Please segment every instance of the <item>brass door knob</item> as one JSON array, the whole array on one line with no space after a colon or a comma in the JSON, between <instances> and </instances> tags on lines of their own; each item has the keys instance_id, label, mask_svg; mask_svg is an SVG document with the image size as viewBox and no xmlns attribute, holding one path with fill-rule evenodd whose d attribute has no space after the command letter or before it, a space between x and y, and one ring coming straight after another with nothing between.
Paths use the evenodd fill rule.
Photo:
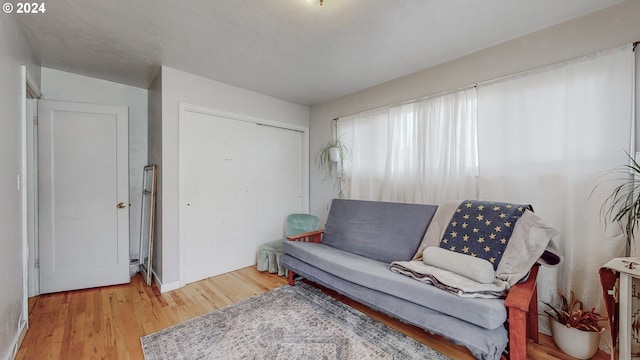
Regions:
<instances>
[{"instance_id":1,"label":"brass door knob","mask_svg":"<svg viewBox=\"0 0 640 360\"><path fill-rule=\"evenodd\" d=\"M121 209L126 207L126 203L122 202L121 202L117 204L117 208Z\"/></svg>"}]
</instances>

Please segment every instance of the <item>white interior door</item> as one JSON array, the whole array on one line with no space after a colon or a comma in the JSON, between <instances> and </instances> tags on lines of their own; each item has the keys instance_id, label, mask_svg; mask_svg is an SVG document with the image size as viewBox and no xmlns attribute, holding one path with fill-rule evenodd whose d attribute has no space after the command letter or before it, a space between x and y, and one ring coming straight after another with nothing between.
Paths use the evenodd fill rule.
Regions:
<instances>
[{"instance_id":1,"label":"white interior door","mask_svg":"<svg viewBox=\"0 0 640 360\"><path fill-rule=\"evenodd\" d=\"M290 213L303 212L303 132L260 125L253 122L240 120L194 111L184 111L181 122L180 144L181 188L182 283L188 283L255 264L258 245L282 237L284 218Z\"/></svg>"},{"instance_id":2,"label":"white interior door","mask_svg":"<svg viewBox=\"0 0 640 360\"><path fill-rule=\"evenodd\" d=\"M40 100L38 107L39 122L38 135L39 191L40 293L46 293L116 284L129 282L129 216L128 171L128 109L124 106L115 106Z\"/></svg>"}]
</instances>

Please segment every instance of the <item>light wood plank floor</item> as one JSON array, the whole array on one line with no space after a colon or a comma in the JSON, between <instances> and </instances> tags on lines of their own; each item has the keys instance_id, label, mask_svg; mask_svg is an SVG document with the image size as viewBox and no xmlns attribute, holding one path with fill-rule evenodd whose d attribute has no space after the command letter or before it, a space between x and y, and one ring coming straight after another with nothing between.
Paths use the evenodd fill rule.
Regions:
<instances>
[{"instance_id":1,"label":"light wood plank floor","mask_svg":"<svg viewBox=\"0 0 640 360\"><path fill-rule=\"evenodd\" d=\"M44 295L30 299L29 328L16 359L143 359L140 337L286 284L285 279L271 274L258 272L253 266L243 269L190 284L178 290L161 295L155 287L147 287L140 276L135 276L129 284ZM325 289L327 293L443 353L460 360L474 359L463 347L456 346L437 336L432 336L419 329L389 318ZM541 344L529 344L528 352L531 359L572 359L558 352L549 337L541 336ZM593 359L604 360L609 359L608 355L600 353Z\"/></svg>"}]
</instances>

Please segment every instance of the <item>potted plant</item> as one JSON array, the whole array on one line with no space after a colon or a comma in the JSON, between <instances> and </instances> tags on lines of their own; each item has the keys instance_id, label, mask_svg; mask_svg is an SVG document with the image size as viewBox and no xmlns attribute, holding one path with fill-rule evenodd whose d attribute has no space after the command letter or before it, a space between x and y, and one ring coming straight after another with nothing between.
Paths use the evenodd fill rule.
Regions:
<instances>
[{"instance_id":1,"label":"potted plant","mask_svg":"<svg viewBox=\"0 0 640 360\"><path fill-rule=\"evenodd\" d=\"M561 305L557 307L545 302L550 309L545 311L549 318L553 340L560 350L573 357L580 359L589 359L596 353L599 347L600 336L605 329L598 323L605 319L595 312L595 307L588 311L584 311L582 302L576 299L572 291L569 301L558 288L558 295L560 299Z\"/></svg>"},{"instance_id":2,"label":"potted plant","mask_svg":"<svg viewBox=\"0 0 640 360\"><path fill-rule=\"evenodd\" d=\"M611 172L621 175L615 180L620 182L603 204L601 208L603 216L613 222L617 222L624 230L628 246L632 244L635 230L638 225L640 218L640 184L635 178L640 175L640 165L629 153L625 153L629 159L629 164L619 167Z\"/></svg>"},{"instance_id":3,"label":"potted plant","mask_svg":"<svg viewBox=\"0 0 640 360\"><path fill-rule=\"evenodd\" d=\"M335 185L339 190L339 197L344 197L343 188L344 176L344 161L348 159L351 155L351 150L348 144L342 141L340 137L337 137L322 145L316 157L316 163L324 176L324 180L336 179Z\"/></svg>"}]
</instances>

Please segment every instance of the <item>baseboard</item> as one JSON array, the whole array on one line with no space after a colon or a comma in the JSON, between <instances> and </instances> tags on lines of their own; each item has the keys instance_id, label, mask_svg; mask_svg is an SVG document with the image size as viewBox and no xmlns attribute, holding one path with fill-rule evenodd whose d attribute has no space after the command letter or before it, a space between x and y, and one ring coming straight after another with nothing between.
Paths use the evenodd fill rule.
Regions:
<instances>
[{"instance_id":1,"label":"baseboard","mask_svg":"<svg viewBox=\"0 0 640 360\"><path fill-rule=\"evenodd\" d=\"M163 293L171 291L178 289L182 287L182 285L180 281L176 281L164 284L161 282L156 273L152 269L152 273L154 281L161 294L162 293Z\"/></svg>"},{"instance_id":2,"label":"baseboard","mask_svg":"<svg viewBox=\"0 0 640 360\"><path fill-rule=\"evenodd\" d=\"M18 335L13 345L12 350L8 355L6 359L9 360L15 360L17 354L26 334L28 327L27 323L25 322L18 334Z\"/></svg>"}]
</instances>

